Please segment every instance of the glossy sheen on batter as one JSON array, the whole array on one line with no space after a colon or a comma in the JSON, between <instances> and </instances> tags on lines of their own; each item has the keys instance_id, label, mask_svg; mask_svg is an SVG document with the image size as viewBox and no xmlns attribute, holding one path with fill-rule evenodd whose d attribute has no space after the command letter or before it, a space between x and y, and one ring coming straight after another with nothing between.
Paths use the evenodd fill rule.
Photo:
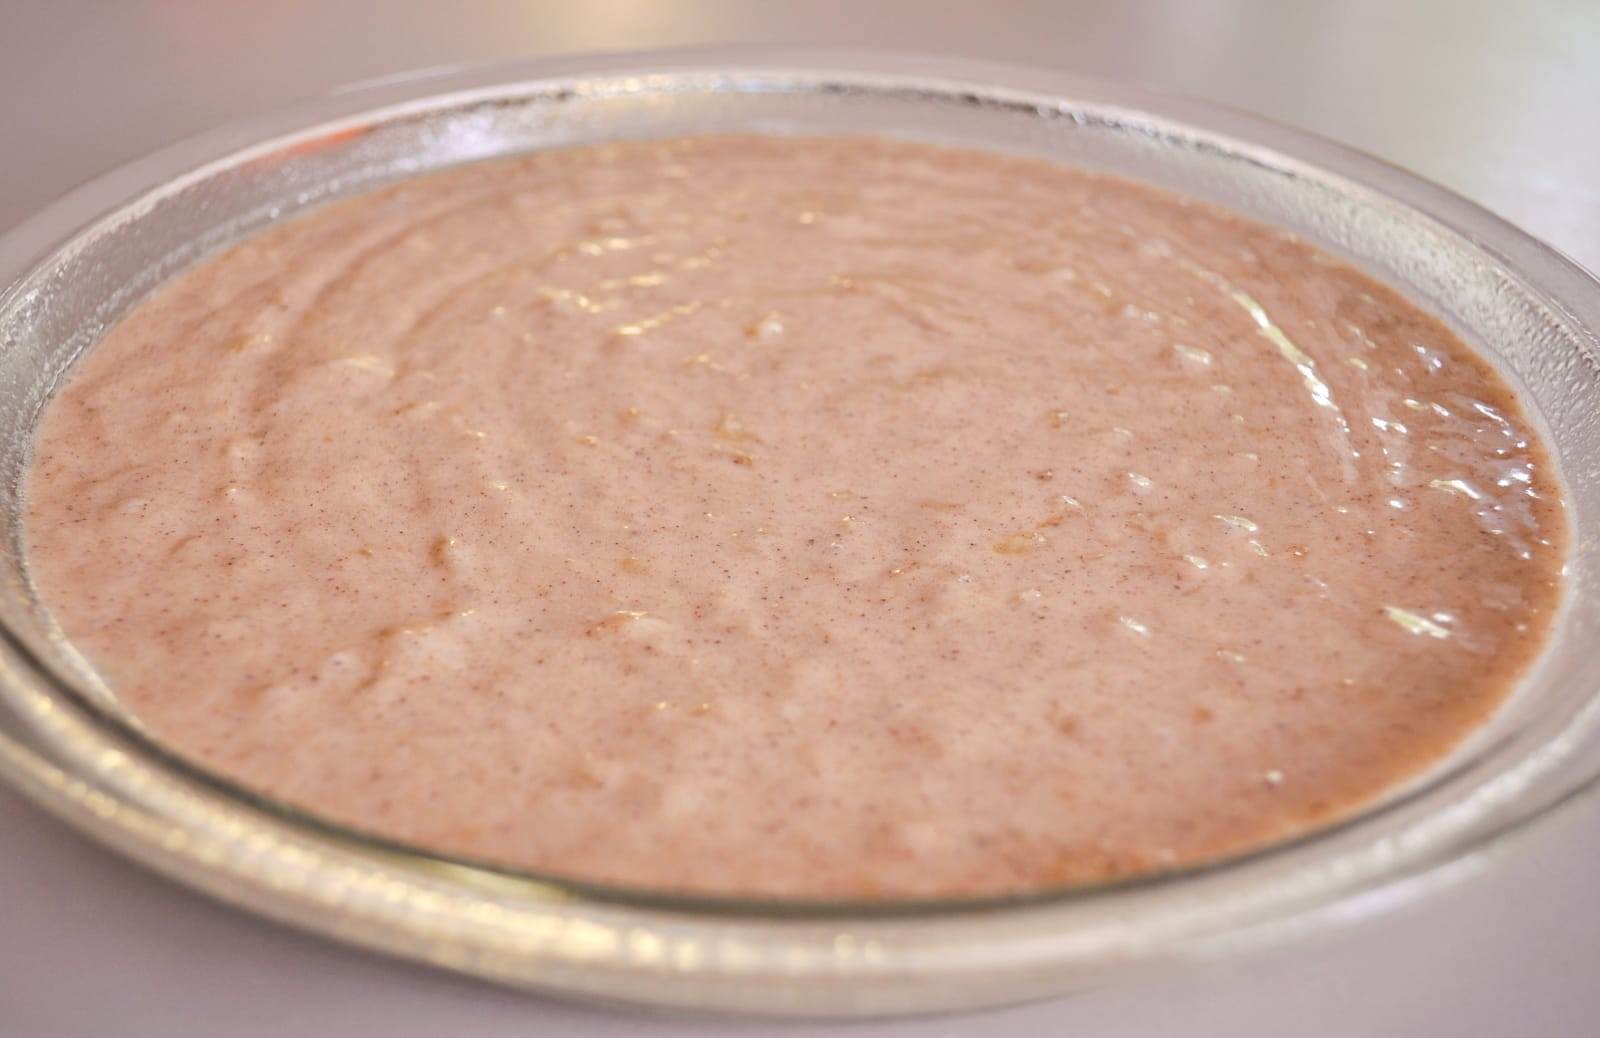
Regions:
<instances>
[{"instance_id":1,"label":"glossy sheen on batter","mask_svg":"<svg viewBox=\"0 0 1600 1038\"><path fill-rule=\"evenodd\" d=\"M1249 849L1347 812L1435 761L1492 712L1539 649L1557 604L1566 530L1555 472L1508 388L1440 324L1389 290L1289 236L1166 193L1033 161L876 140L726 137L600 147L467 167L339 202L259 235L166 285L85 357L44 416L28 490L31 574L65 630L154 734L194 760L278 798L361 829L468 856L611 883L725 894L888 897L1011 892L1170 868Z\"/></svg>"}]
</instances>

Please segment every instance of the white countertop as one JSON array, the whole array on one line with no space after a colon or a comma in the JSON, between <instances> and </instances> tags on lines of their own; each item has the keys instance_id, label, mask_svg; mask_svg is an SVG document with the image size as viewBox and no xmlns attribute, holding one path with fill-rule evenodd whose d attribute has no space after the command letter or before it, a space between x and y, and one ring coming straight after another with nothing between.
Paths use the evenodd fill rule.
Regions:
<instances>
[{"instance_id":1,"label":"white countertop","mask_svg":"<svg viewBox=\"0 0 1600 1038\"><path fill-rule=\"evenodd\" d=\"M967 4L825 0L780 5L729 0L558 0L523 2L202 4L128 0L119 4L0 0L0 141L0 227L8 226L74 184L176 138L236 117L321 93L341 83L423 66L570 51L741 42L817 43L960 54L1129 80L1236 105L1354 144L1451 187L1508 217L1593 268L1600 268L1600 3L1208 0ZM664 1019L566 1005L347 950L234 912L158 879L92 845L0 789L0 1036L472 1035L804 1035L963 1038L998 1035L1467 1036L1600 1034L1600 818L1592 810L1542 833L1484 876L1401 912L1255 957L1017 1009L920 1020L834 1025Z\"/></svg>"}]
</instances>

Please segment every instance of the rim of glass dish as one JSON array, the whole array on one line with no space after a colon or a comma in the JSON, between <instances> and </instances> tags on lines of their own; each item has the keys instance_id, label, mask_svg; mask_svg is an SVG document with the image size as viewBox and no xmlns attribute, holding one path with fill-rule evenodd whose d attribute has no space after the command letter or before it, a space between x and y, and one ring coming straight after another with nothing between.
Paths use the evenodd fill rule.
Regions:
<instances>
[{"instance_id":1,"label":"rim of glass dish","mask_svg":"<svg viewBox=\"0 0 1600 1038\"><path fill-rule=\"evenodd\" d=\"M1473 202L1388 162L1322 137L1236 109L1147 89L1020 66L901 52L750 46L580 55L498 63L442 66L355 83L298 105L233 122L150 153L66 193L0 236L0 307L23 281L104 221L120 218L185 183L247 160L368 123L384 123L478 100L554 96L626 77L639 77L617 93L722 87L732 93L837 90L911 94L1074 118L1074 105L1093 108L1105 119L1203 145L1225 143L1230 152L1280 172L1316 173L1423 215L1493 257L1597 347L1594 329L1600 329L1600 282L1572 259ZM713 916L823 919L922 918L1083 901L1117 893L1165 888L1283 857L1394 814L1433 794L1476 764L1477 756L1436 771L1395 796L1381 797L1337 820L1262 846L1177 869L1000 895L890 899L784 898L705 894L609 884L439 852L339 823L257 792L185 759L88 696L39 657L6 625L0 623L0 642L100 735L133 748L140 762L302 831L400 864L527 885L526 892L618 907L679 911ZM1600 770L1483 832L1467 833L1395 865L1347 894L1440 868L1547 817L1600 788ZM1600 701L1594 695L1550 741L1589 734L1600 719ZM1506 733L1476 751L1488 755L1512 737ZM1566 592L1550 638L1559 628L1570 592ZM0 733L0 757L15 750Z\"/></svg>"}]
</instances>

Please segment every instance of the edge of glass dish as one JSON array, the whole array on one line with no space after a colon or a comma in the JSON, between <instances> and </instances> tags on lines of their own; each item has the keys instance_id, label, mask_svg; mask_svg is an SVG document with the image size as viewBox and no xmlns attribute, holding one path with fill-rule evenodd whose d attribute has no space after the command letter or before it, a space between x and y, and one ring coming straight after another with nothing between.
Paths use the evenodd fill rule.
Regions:
<instances>
[{"instance_id":1,"label":"edge of glass dish","mask_svg":"<svg viewBox=\"0 0 1600 1038\"><path fill-rule=\"evenodd\" d=\"M1141 965L1265 944L1308 928L1403 901L1475 870L1512 834L1593 792L1600 775L1585 773L1529 802L1522 794L1594 740L1600 706L1593 698L1542 751L1474 791L1506 815L1485 826L1486 810L1449 804L1450 826L1431 811L1375 846L1360 845L1331 860L1293 860L1427 797L1470 761L1329 826L1227 860L1128 880L1004 897L903 901L753 900L623 889L461 860L352 831L242 789L176 757L54 671L7 627L0 639L0 774L66 821L179 880L269 916L363 945L487 977L568 994L686 1008L838 1015L953 1008L1016 1000L1090 984ZM8 310L27 275L110 220L134 218L148 200L210 170L337 136L347 128L470 101L605 88L646 92L681 86L739 91L825 89L922 92L963 103L1032 107L1042 115L1115 119L1221 149L1291 175L1341 178L1346 187L1418 212L1478 247L1536 289L1594 355L1600 319L1600 284L1565 257L1474 205L1392 166L1319 138L1216 106L1042 72L941 58L773 48L732 48L650 54L600 55L438 70L361 84L291 110L249 120L177 144L79 188L0 238L0 310Z\"/></svg>"}]
</instances>

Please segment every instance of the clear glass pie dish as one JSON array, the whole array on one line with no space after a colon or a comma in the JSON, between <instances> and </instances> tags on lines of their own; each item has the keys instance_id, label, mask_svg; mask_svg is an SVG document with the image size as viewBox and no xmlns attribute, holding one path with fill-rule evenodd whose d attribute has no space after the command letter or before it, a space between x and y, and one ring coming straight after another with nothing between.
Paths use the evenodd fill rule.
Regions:
<instances>
[{"instance_id":1,"label":"clear glass pie dish","mask_svg":"<svg viewBox=\"0 0 1600 1038\"><path fill-rule=\"evenodd\" d=\"M1480 867L1508 838L1590 791L1600 771L1595 649L1600 626L1600 426L1600 283L1551 250L1472 205L1385 164L1304 134L1214 107L1040 72L921 58L808 51L729 50L571 59L437 73L377 83L187 141L81 188L0 239L0 505L7 527L0 591L0 774L72 824L181 881L267 916L356 943L489 978L571 995L682 1008L837 1015L947 1009L1031 998L1096 983L1149 965L1242 950L1408 899ZM336 195L461 162L595 140L739 130L894 134L1039 156L1121 174L1214 202L1292 231L1352 261L1445 318L1520 388L1560 461L1574 528L1565 605L1547 652L1495 718L1440 765L1347 821L1236 859L1131 881L990 900L844 903L742 901L619 889L462 861L351 831L258 796L184 762L147 736L57 630L29 583L18 499L35 422L71 362L158 283L216 248Z\"/></svg>"}]
</instances>

